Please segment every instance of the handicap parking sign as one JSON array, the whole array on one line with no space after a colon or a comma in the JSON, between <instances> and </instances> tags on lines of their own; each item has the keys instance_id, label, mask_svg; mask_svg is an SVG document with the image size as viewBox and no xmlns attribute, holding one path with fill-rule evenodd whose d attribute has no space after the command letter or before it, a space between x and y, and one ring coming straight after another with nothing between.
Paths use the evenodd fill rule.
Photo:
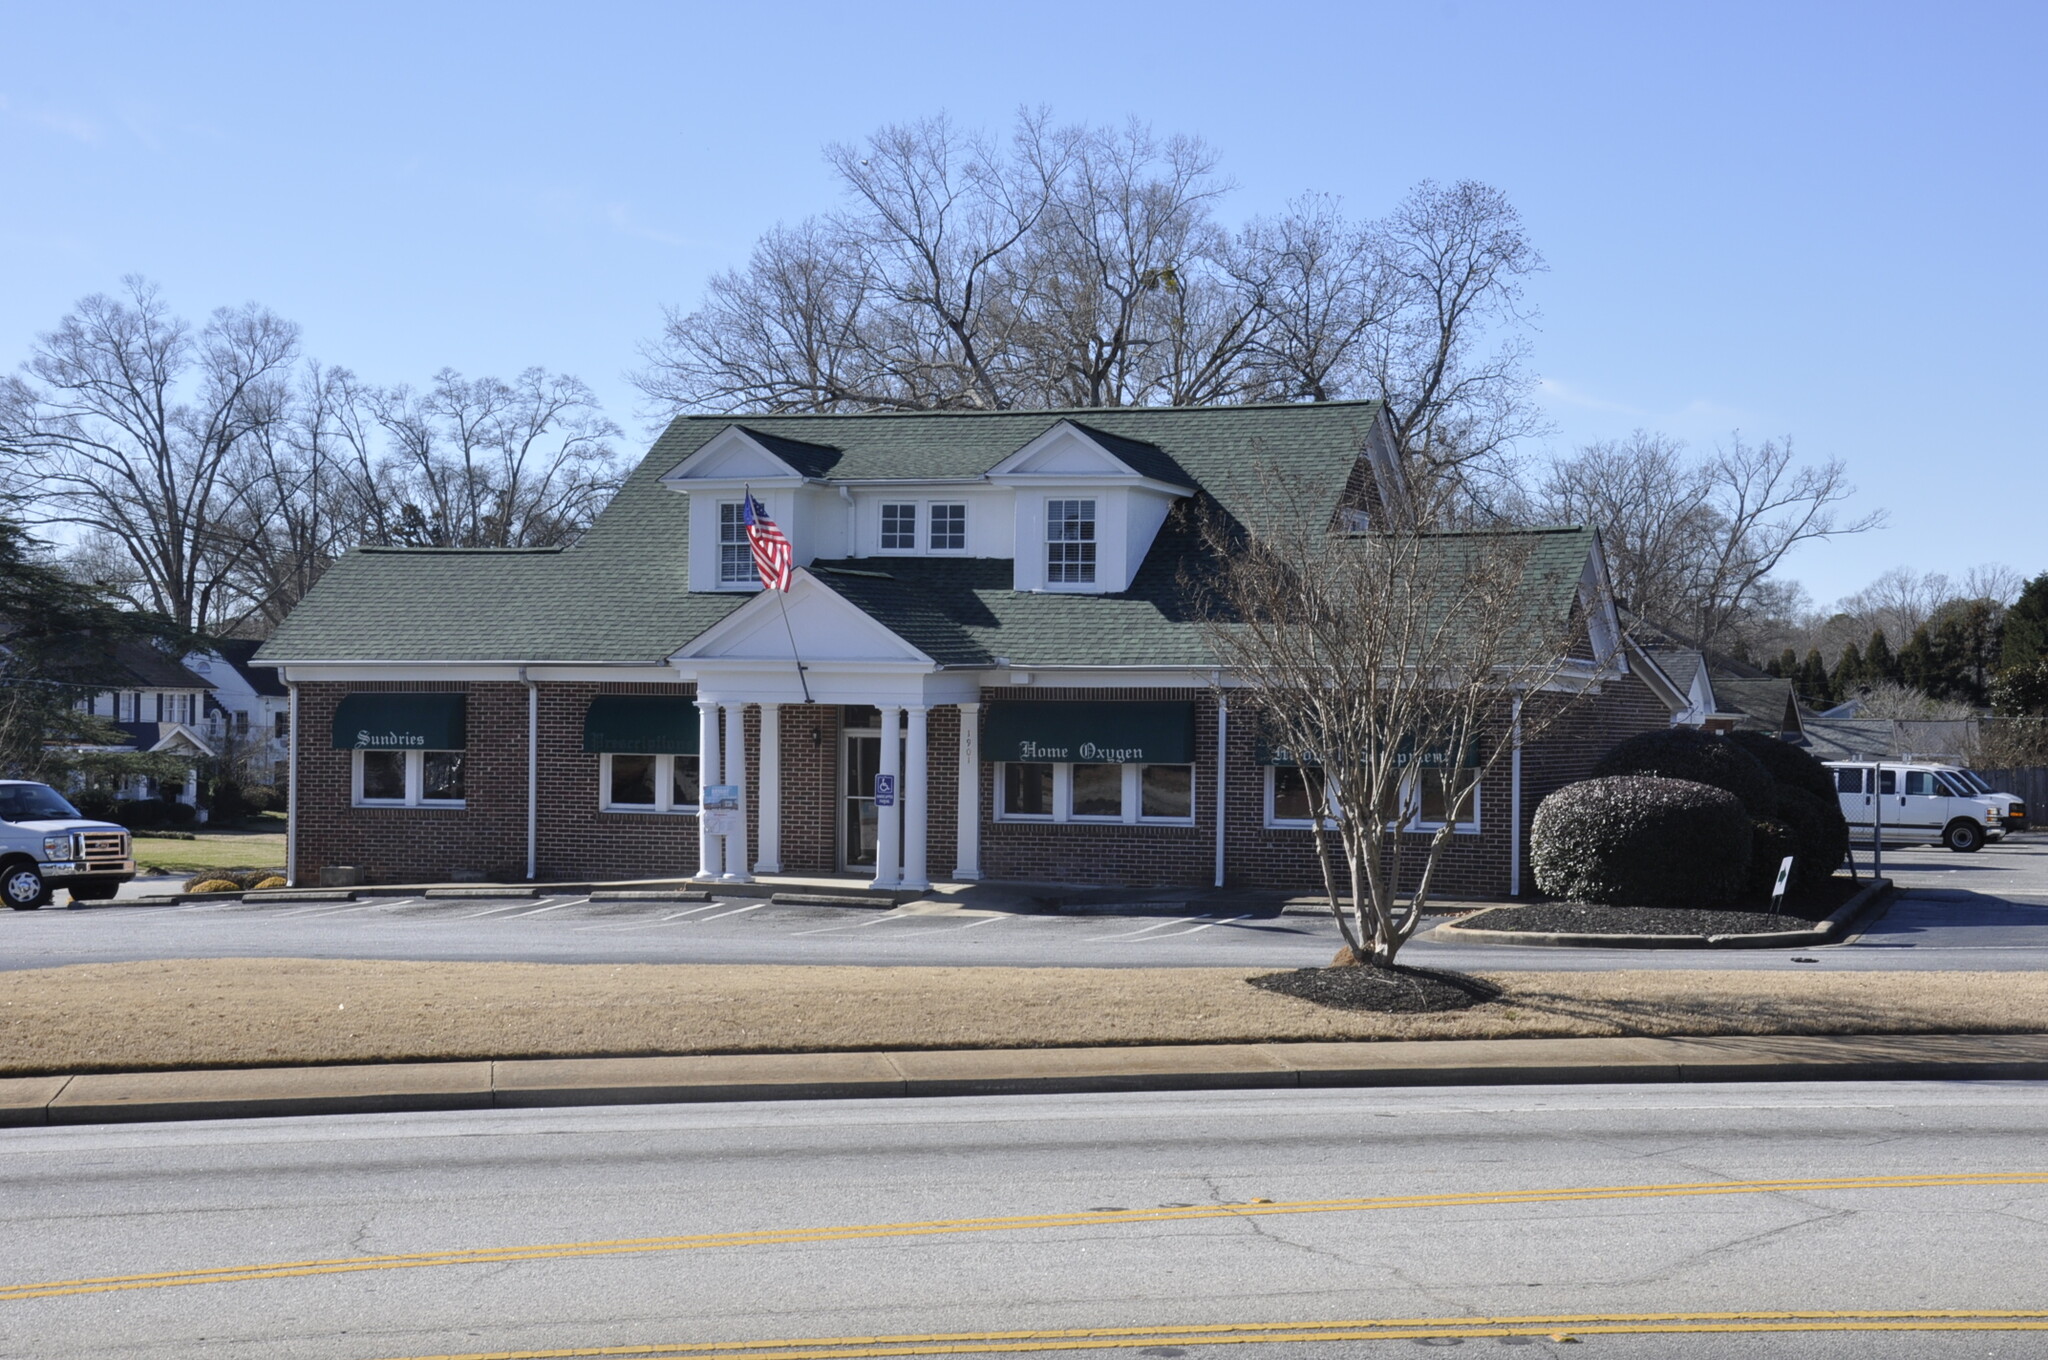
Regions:
<instances>
[{"instance_id":1,"label":"handicap parking sign","mask_svg":"<svg viewBox=\"0 0 2048 1360\"><path fill-rule=\"evenodd\" d=\"M894 805L896 790L896 776L885 774L877 774L875 778L874 802L877 807L890 807Z\"/></svg>"}]
</instances>

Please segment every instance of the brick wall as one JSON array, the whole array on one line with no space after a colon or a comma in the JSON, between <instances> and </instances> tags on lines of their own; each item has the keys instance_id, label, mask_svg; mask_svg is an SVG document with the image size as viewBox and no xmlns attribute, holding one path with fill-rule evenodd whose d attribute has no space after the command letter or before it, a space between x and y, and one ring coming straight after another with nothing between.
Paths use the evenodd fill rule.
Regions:
<instances>
[{"instance_id":1,"label":"brick wall","mask_svg":"<svg viewBox=\"0 0 2048 1360\"><path fill-rule=\"evenodd\" d=\"M560 880L691 876L699 869L698 818L686 814L600 811L601 756L582 751L585 718L592 699L601 694L654 694L695 698L695 686L612 682L549 682L539 684L540 734L538 848L538 878Z\"/></svg>"},{"instance_id":2,"label":"brick wall","mask_svg":"<svg viewBox=\"0 0 2048 1360\"><path fill-rule=\"evenodd\" d=\"M300 884L315 882L323 865L359 866L367 883L445 879L460 869L502 878L523 878L526 852L526 760L527 700L525 687L515 682L307 682L299 685L300 723L294 735L299 757L295 875ZM466 807L445 809L353 807L352 752L332 748L332 715L345 694L358 691L459 692L466 694L468 745L464 769Z\"/></svg>"}]
</instances>

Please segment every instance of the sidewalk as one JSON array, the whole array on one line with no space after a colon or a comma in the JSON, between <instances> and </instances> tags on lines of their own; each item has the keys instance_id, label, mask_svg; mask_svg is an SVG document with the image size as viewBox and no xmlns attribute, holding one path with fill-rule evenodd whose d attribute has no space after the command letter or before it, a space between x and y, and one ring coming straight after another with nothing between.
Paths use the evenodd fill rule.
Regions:
<instances>
[{"instance_id":1,"label":"sidewalk","mask_svg":"<svg viewBox=\"0 0 2048 1360\"><path fill-rule=\"evenodd\" d=\"M1476 1085L1888 1080L2048 1080L2048 1034L2010 1035L1818 1036L1460 1040L987 1050L948 1050L554 1060L542 1059L57 1076L0 1080L0 1127L124 1122L656 1103L1151 1091Z\"/></svg>"}]
</instances>

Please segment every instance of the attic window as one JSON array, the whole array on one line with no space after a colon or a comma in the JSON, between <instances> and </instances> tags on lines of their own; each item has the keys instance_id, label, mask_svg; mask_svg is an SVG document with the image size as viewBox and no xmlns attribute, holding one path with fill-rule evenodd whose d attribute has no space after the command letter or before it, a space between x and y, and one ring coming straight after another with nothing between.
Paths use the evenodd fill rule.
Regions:
<instances>
[{"instance_id":1,"label":"attic window","mask_svg":"<svg viewBox=\"0 0 2048 1360\"><path fill-rule=\"evenodd\" d=\"M917 547L917 519L918 505L914 502L904 503L886 503L881 506L881 531L880 548L884 551L915 551Z\"/></svg>"},{"instance_id":2,"label":"attic window","mask_svg":"<svg viewBox=\"0 0 2048 1360\"><path fill-rule=\"evenodd\" d=\"M719 504L719 555L718 580L721 585L743 585L752 583L756 578L753 570L751 548L746 532L743 504L736 502L728 502Z\"/></svg>"},{"instance_id":3,"label":"attic window","mask_svg":"<svg viewBox=\"0 0 2048 1360\"><path fill-rule=\"evenodd\" d=\"M1047 580L1049 584L1093 584L1096 578L1096 502L1092 499L1056 499L1047 502Z\"/></svg>"}]
</instances>

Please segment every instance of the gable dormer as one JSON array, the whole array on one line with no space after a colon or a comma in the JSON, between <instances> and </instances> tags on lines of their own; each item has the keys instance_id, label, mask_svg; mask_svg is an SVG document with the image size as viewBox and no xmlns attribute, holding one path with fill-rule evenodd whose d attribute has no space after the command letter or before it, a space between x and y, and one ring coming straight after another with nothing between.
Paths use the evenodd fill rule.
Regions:
<instances>
[{"instance_id":1,"label":"gable dormer","mask_svg":"<svg viewBox=\"0 0 2048 1360\"><path fill-rule=\"evenodd\" d=\"M1157 446L1099 431L1064 418L988 471L987 480L1014 493L1014 585L1017 590L1107 594L1126 590L1176 499L1193 494L1194 482Z\"/></svg>"},{"instance_id":2,"label":"gable dormer","mask_svg":"<svg viewBox=\"0 0 2048 1360\"><path fill-rule=\"evenodd\" d=\"M689 576L692 590L758 591L759 587L740 515L745 496L750 490L791 540L797 565L844 552L842 522L833 509L837 498L821 481L841 456L835 448L790 439L735 424L723 428L660 479L665 487L690 495Z\"/></svg>"}]
</instances>

